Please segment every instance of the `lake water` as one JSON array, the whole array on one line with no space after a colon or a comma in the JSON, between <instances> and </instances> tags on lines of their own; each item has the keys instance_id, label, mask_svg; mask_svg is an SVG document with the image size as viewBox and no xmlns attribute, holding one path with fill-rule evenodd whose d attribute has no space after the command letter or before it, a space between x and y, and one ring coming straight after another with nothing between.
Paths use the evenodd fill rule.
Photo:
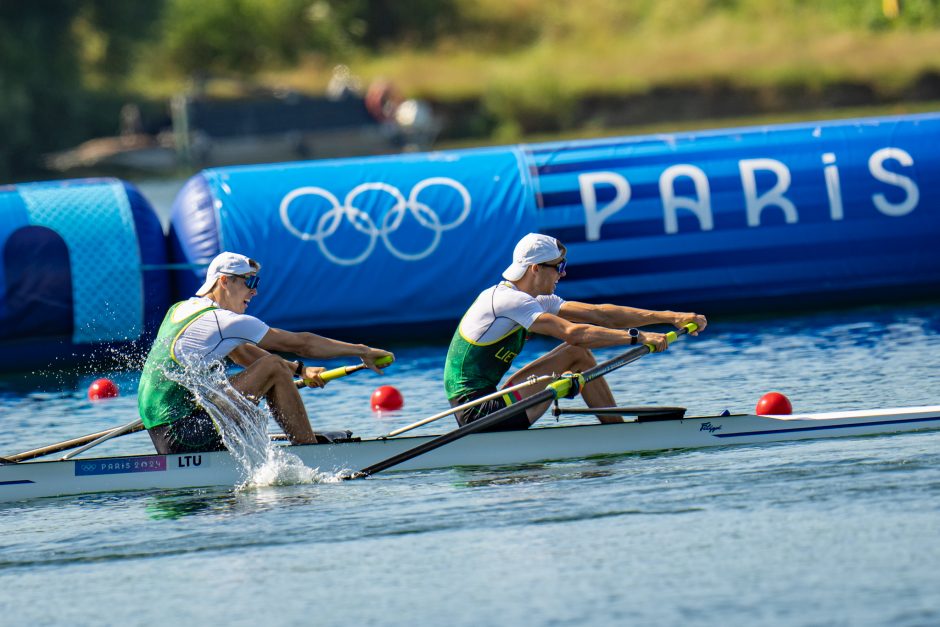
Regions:
<instances>
[{"instance_id":1,"label":"lake water","mask_svg":"<svg viewBox=\"0 0 940 627\"><path fill-rule=\"evenodd\" d=\"M257 488L109 494L0 505L0 624L80 624L150 625L162 623L344 625L940 625L940 432L923 433L679 451L510 467L384 473L364 481ZM940 315L935 306L906 306L745 321L717 321L699 338L683 338L663 354L647 356L608 377L620 404L684 405L692 415L750 411L762 393L777 389L789 395L797 412L936 404L940 353ZM84 371L0 379L0 452L11 453L122 424L135 418L137 373ZM364 371L303 394L317 428L350 428L360 436L377 435L441 410L444 345L394 347L399 361L382 377ZM405 398L404 410L378 417L368 409L369 395L381 383L398 386ZM123 392L119 398L91 404L84 394L94 377L114 377ZM134 433L100 447L98 454L151 451L148 436ZM532 358L552 345L533 340L522 356ZM435 434L454 425L447 419L419 430ZM600 359L620 352L603 349Z\"/></svg>"}]
</instances>

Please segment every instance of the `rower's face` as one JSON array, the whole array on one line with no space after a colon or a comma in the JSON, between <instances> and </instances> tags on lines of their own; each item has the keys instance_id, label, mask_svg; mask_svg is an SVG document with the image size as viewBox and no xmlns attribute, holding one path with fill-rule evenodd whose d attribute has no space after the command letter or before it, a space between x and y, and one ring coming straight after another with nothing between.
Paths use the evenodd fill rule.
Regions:
<instances>
[{"instance_id":1,"label":"rower's face","mask_svg":"<svg viewBox=\"0 0 940 627\"><path fill-rule=\"evenodd\" d=\"M255 274L249 275L227 275L225 278L223 293L223 302L218 303L224 307L224 308L237 313L245 313L251 300L257 293L257 287L249 288L247 284L254 284L252 280Z\"/></svg>"},{"instance_id":2,"label":"rower's face","mask_svg":"<svg viewBox=\"0 0 940 627\"><path fill-rule=\"evenodd\" d=\"M565 268L567 264L564 256L556 259L539 265L539 277L538 282L539 292L545 294L553 294L559 280L566 275Z\"/></svg>"}]
</instances>

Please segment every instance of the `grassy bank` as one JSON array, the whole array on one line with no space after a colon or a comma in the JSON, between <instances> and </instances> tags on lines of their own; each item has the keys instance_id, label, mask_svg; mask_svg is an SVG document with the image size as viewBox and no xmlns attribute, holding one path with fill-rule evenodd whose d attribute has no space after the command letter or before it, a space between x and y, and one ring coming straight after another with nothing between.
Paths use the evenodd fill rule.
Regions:
<instances>
[{"instance_id":1,"label":"grassy bank","mask_svg":"<svg viewBox=\"0 0 940 627\"><path fill-rule=\"evenodd\" d=\"M815 111L848 106L894 106L940 99L940 30L931 25L937 2L922 3L918 20L887 19L881 2L829 3L669 0L623 3L589 0L576 3L480 0L474 9L465 8L466 29L427 45L390 46L377 53L360 52L344 59L365 84L381 77L392 81L404 95L429 99L445 112L451 132L445 138L481 135L508 142L539 132L587 131L605 127L689 120L699 115L720 119L745 115L785 114L794 107ZM308 54L295 69L262 72L265 81L313 91L325 88L335 60ZM629 112L636 102L643 102L638 113ZM903 6L914 12L915 2Z\"/></svg>"},{"instance_id":2,"label":"grassy bank","mask_svg":"<svg viewBox=\"0 0 940 627\"><path fill-rule=\"evenodd\" d=\"M382 76L394 80L404 92L414 96L453 99L478 96L493 88L537 88L548 83L567 93L649 90L654 85L728 78L751 85L878 79L886 88L897 87L927 70L940 70L940 2L926 0L905 2L899 18L885 18L881 0L811 3L794 0L759 1L755 0L636 0L629 2L582 0L576 3L524 0L476 0L458 3L461 17L459 30L443 33L433 42L406 41L375 51L352 50L343 60L367 81ZM302 88L326 85L335 58L308 57L296 68L266 75Z\"/></svg>"},{"instance_id":3,"label":"grassy bank","mask_svg":"<svg viewBox=\"0 0 940 627\"><path fill-rule=\"evenodd\" d=\"M194 74L218 76L316 94L324 91L337 64L347 64L365 86L380 78L391 81L402 96L428 99L444 121L441 141L487 143L521 141L534 135L568 133L586 136L640 126L701 124L703 120L724 121L752 116L777 117L860 106L903 107L940 100L940 0L578 0L278 0L156 0L107 6L96 0L50 0L42 5L7 2L0 11L0 31L8 45L0 47L0 126L6 140L0 148L0 178L21 174L38 165L41 155L117 130L119 105L132 100L156 118L165 117L167 99L186 88Z\"/></svg>"},{"instance_id":4,"label":"grassy bank","mask_svg":"<svg viewBox=\"0 0 940 627\"><path fill-rule=\"evenodd\" d=\"M512 51L460 49L443 45L433 50L396 50L373 56L358 56L350 60L351 67L367 81L382 77L392 80L405 94L439 100L457 100L502 92L520 92L567 96L582 94L646 92L657 86L723 81L757 87L785 84L821 85L838 81L872 82L886 92L899 89L923 73L940 71L940 30L872 32L845 30L807 30L798 23L747 25L719 15L680 32L648 28L620 33L606 32L596 37L539 40ZM333 65L322 58L306 58L295 71L268 73L267 78L300 88L321 87L327 83Z\"/></svg>"}]
</instances>

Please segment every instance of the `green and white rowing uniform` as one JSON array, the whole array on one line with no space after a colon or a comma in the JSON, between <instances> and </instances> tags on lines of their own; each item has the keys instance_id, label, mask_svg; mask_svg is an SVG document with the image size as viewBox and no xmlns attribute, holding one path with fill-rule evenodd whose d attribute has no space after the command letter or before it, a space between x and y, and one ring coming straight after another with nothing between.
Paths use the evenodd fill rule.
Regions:
<instances>
[{"instance_id":1,"label":"green and white rowing uniform","mask_svg":"<svg viewBox=\"0 0 940 627\"><path fill-rule=\"evenodd\" d=\"M445 365L444 381L447 398L453 400L483 390L495 390L524 345L528 329L542 313L558 314L565 300L553 294L534 297L517 289L513 283L504 281L482 292L464 315L450 343Z\"/></svg>"},{"instance_id":2,"label":"green and white rowing uniform","mask_svg":"<svg viewBox=\"0 0 940 627\"><path fill-rule=\"evenodd\" d=\"M252 316L221 309L209 298L197 297L172 305L163 321L143 369L138 391L138 405L141 418L147 429L174 422L192 414L199 409L190 391L184 386L167 376L167 372L180 372L185 368L203 365L222 359L238 346L247 342L258 344L269 329L268 325Z\"/></svg>"}]
</instances>

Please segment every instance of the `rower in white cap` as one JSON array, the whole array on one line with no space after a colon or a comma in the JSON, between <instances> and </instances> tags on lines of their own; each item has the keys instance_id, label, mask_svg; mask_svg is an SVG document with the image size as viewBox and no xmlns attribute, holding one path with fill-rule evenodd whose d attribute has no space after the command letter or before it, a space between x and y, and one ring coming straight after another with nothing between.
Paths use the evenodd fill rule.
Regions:
<instances>
[{"instance_id":1,"label":"rower in white cap","mask_svg":"<svg viewBox=\"0 0 940 627\"><path fill-rule=\"evenodd\" d=\"M545 334L565 342L515 372L502 387L508 388L534 377L584 371L597 364L590 349L616 345L651 344L657 352L667 348L664 334L637 329L650 324L668 324L679 328L690 322L695 323L700 331L706 327L706 318L700 314L649 310L606 304L597 305L565 300L554 294L557 283L567 272L566 248L555 238L543 234L531 233L521 239L514 249L513 262L503 273L504 281L483 291L464 315L452 339L446 359L444 379L445 390L453 408L497 391L500 381L522 349L529 333ZM507 393L455 413L458 423L463 425L508 406L543 389L534 385ZM607 382L601 377L585 385L580 392L589 407L612 407L616 404ZM526 409L489 428L494 431L526 429L542 415L549 406L548 402ZM599 414L600 422L623 422L620 416Z\"/></svg>"},{"instance_id":2,"label":"rower in white cap","mask_svg":"<svg viewBox=\"0 0 940 627\"><path fill-rule=\"evenodd\" d=\"M359 344L350 344L306 332L293 332L271 327L255 317L245 314L251 300L258 294L260 263L241 254L222 252L210 263L204 283L194 297L171 306L161 326L143 370L138 393L140 415L158 452L164 454L225 449L217 426L188 389L167 375L227 358L245 369L230 377L231 385L244 395L257 399L265 398L272 413L293 444L315 443L316 438L293 377L302 377L307 385L320 388L325 384L319 376L324 368L304 365L303 361L289 361L270 351L289 353L306 358L360 357L365 366L381 374L375 360L385 361L393 356L389 352Z\"/></svg>"}]
</instances>

